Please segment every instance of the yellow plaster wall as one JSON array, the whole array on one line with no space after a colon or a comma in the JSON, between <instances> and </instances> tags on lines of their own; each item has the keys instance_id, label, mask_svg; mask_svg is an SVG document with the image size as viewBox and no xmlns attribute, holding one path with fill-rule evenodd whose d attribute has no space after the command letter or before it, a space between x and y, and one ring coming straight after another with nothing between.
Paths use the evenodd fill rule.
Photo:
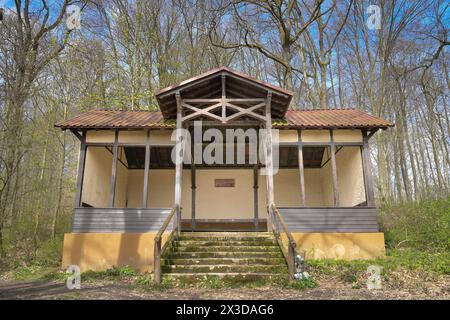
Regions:
<instances>
[{"instance_id":1,"label":"yellow plaster wall","mask_svg":"<svg viewBox=\"0 0 450 320\"><path fill-rule=\"evenodd\" d=\"M349 206L351 207L359 204L365 201L365 193L363 173L361 154L359 147L343 147L336 155L337 174L339 191L340 206Z\"/></svg>"},{"instance_id":2,"label":"yellow plaster wall","mask_svg":"<svg viewBox=\"0 0 450 320\"><path fill-rule=\"evenodd\" d=\"M362 134L361 130L333 130L333 137L335 142L362 142Z\"/></svg>"},{"instance_id":3,"label":"yellow plaster wall","mask_svg":"<svg viewBox=\"0 0 450 320\"><path fill-rule=\"evenodd\" d=\"M64 238L62 268L66 268L70 265L78 265L82 272L88 270L94 270L98 271L103 270L117 266L130 266L141 272L148 272L153 271L153 262L154 240L156 232L150 233L65 233ZM163 244L167 239L168 233L163 236Z\"/></svg>"},{"instance_id":4,"label":"yellow plaster wall","mask_svg":"<svg viewBox=\"0 0 450 320\"><path fill-rule=\"evenodd\" d=\"M66 269L69 265L78 265L82 272L89 270L99 271L114 267L118 267L128 265L141 272L153 272L153 261L154 239L156 232L150 233L66 233L64 237L62 268ZM366 259L373 259L385 256L384 233L292 233L299 251L305 251L307 259L341 259L345 260ZM163 244L167 239L168 235L167 233L163 235Z\"/></svg>"},{"instance_id":5,"label":"yellow plaster wall","mask_svg":"<svg viewBox=\"0 0 450 320\"><path fill-rule=\"evenodd\" d=\"M149 180L147 202L149 208L168 208L174 205L175 171L174 169L149 169ZM144 170L128 170L128 177L129 181L127 190L128 198L128 208L138 208L142 207L143 186L144 176ZM190 218L191 214L191 204L192 200L191 189L191 179L190 170L183 170L182 185L182 218Z\"/></svg>"},{"instance_id":6,"label":"yellow plaster wall","mask_svg":"<svg viewBox=\"0 0 450 320\"><path fill-rule=\"evenodd\" d=\"M153 144L168 145L172 145L176 142L171 140L171 137L173 130L154 130L150 132L150 137L152 145Z\"/></svg>"},{"instance_id":7,"label":"yellow plaster wall","mask_svg":"<svg viewBox=\"0 0 450 320\"><path fill-rule=\"evenodd\" d=\"M254 217L253 184L253 169L198 169L196 172L196 181L197 185L196 196L196 218L201 219L251 219ZM235 179L235 187L231 188L215 187L214 182L215 179Z\"/></svg>"},{"instance_id":8,"label":"yellow plaster wall","mask_svg":"<svg viewBox=\"0 0 450 320\"><path fill-rule=\"evenodd\" d=\"M86 142L91 143L113 143L115 139L115 132L112 130L89 130L91 131L87 131Z\"/></svg>"},{"instance_id":9,"label":"yellow plaster wall","mask_svg":"<svg viewBox=\"0 0 450 320\"><path fill-rule=\"evenodd\" d=\"M297 249L306 252L306 259L338 259L342 260L369 259L373 259L385 256L384 234L379 232L375 233L292 233L297 245Z\"/></svg>"},{"instance_id":10,"label":"yellow plaster wall","mask_svg":"<svg viewBox=\"0 0 450 320\"><path fill-rule=\"evenodd\" d=\"M109 198L112 169L112 154L104 147L95 147L91 146L87 148L82 195L82 201L97 208L108 207L109 205ZM127 187L128 182L127 175L127 169L119 160L117 163L116 183L115 196L115 207L126 207ZM119 150L120 158L126 165L126 159L123 154Z\"/></svg>"},{"instance_id":11,"label":"yellow plaster wall","mask_svg":"<svg viewBox=\"0 0 450 320\"><path fill-rule=\"evenodd\" d=\"M119 135L118 139L119 143L126 143L145 144L146 140L147 132L144 130L136 130L128 131L119 131Z\"/></svg>"},{"instance_id":12,"label":"yellow plaster wall","mask_svg":"<svg viewBox=\"0 0 450 320\"><path fill-rule=\"evenodd\" d=\"M108 207L112 168L112 154L104 147L88 147L86 153L85 169L84 174L82 194L82 202L84 202L95 207Z\"/></svg>"},{"instance_id":13,"label":"yellow plaster wall","mask_svg":"<svg viewBox=\"0 0 450 320\"><path fill-rule=\"evenodd\" d=\"M327 165L321 169L305 169L304 173L305 183L305 194L306 206L333 206L333 193L330 167ZM301 204L300 195L301 197L299 170L297 169L279 169L277 174L274 177L274 196L276 205L280 207L289 206L298 206ZM261 186L265 188L265 177L263 178ZM264 201L265 201L265 190L264 188L262 196ZM261 204L265 206L265 202Z\"/></svg>"},{"instance_id":14,"label":"yellow plaster wall","mask_svg":"<svg viewBox=\"0 0 450 320\"><path fill-rule=\"evenodd\" d=\"M298 142L298 135L297 130L279 130L279 142Z\"/></svg>"},{"instance_id":15,"label":"yellow plaster wall","mask_svg":"<svg viewBox=\"0 0 450 320\"><path fill-rule=\"evenodd\" d=\"M302 142L328 142L330 141L330 137L329 132L328 130L302 130L301 132L301 136Z\"/></svg>"}]
</instances>

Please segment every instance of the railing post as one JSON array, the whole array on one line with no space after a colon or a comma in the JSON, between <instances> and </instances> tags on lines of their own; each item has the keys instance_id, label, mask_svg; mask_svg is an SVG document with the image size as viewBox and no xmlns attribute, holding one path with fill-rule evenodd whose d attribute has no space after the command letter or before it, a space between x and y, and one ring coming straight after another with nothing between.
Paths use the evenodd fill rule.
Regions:
<instances>
[{"instance_id":1,"label":"railing post","mask_svg":"<svg viewBox=\"0 0 450 320\"><path fill-rule=\"evenodd\" d=\"M177 221L176 219L177 227L176 225L177 231L177 235L180 235L181 229L181 206L177 206Z\"/></svg>"},{"instance_id":2,"label":"railing post","mask_svg":"<svg viewBox=\"0 0 450 320\"><path fill-rule=\"evenodd\" d=\"M288 262L289 279L292 280L294 279L295 269L295 245L291 242L289 240L288 251L288 256L289 264Z\"/></svg>"},{"instance_id":3,"label":"railing post","mask_svg":"<svg viewBox=\"0 0 450 320\"><path fill-rule=\"evenodd\" d=\"M159 237L155 238L154 249L154 279L155 283L160 284L162 279L161 278L161 239L162 238Z\"/></svg>"}]
</instances>

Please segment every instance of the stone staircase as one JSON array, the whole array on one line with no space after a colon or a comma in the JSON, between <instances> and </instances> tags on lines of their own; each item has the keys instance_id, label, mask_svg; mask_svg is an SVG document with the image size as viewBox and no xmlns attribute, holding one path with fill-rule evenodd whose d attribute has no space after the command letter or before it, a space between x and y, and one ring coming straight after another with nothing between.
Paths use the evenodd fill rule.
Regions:
<instances>
[{"instance_id":1,"label":"stone staircase","mask_svg":"<svg viewBox=\"0 0 450 320\"><path fill-rule=\"evenodd\" d=\"M287 276L287 266L281 251L273 234L266 232L184 232L174 239L162 258L162 273L164 277L189 280L205 279L215 277L245 281L267 280L272 278Z\"/></svg>"}]
</instances>

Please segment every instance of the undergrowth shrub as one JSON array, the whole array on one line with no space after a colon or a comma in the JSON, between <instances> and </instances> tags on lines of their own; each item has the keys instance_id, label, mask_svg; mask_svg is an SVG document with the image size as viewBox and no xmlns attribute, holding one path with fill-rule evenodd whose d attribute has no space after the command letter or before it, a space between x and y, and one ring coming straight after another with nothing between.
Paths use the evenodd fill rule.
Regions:
<instances>
[{"instance_id":1,"label":"undergrowth shrub","mask_svg":"<svg viewBox=\"0 0 450 320\"><path fill-rule=\"evenodd\" d=\"M385 233L386 245L389 248L411 248L431 252L450 251L450 198L445 199L429 200L420 202L410 203L392 206L381 206L379 210L380 230Z\"/></svg>"}]
</instances>

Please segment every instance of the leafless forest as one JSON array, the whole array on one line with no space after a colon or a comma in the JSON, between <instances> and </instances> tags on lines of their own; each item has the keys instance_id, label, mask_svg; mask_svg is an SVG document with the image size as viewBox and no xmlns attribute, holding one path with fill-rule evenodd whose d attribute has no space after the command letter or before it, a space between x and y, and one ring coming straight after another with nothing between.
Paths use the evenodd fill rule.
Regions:
<instances>
[{"instance_id":1,"label":"leafless forest","mask_svg":"<svg viewBox=\"0 0 450 320\"><path fill-rule=\"evenodd\" d=\"M448 197L450 188L450 126L449 97L450 91L449 50L450 3L443 0L262 0L153 0L149 1L127 0L9 0L0 2L3 12L0 28L0 253L3 258L32 259L42 243L59 238L69 228L79 145L73 135L53 128L54 123L91 109L155 109L154 91L215 67L227 66L295 92L294 109L334 108L359 108L394 122L395 128L375 134L371 147L378 205L394 205ZM77 5L81 13L80 28L70 28L76 17L66 13L68 5ZM370 5L376 5L379 10L367 10Z\"/></svg>"}]
</instances>

